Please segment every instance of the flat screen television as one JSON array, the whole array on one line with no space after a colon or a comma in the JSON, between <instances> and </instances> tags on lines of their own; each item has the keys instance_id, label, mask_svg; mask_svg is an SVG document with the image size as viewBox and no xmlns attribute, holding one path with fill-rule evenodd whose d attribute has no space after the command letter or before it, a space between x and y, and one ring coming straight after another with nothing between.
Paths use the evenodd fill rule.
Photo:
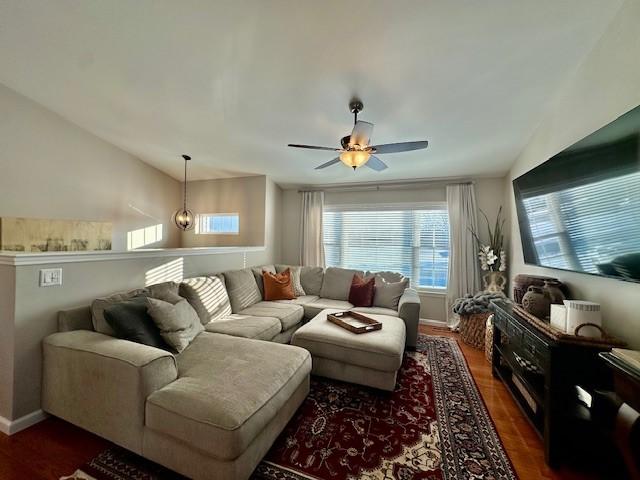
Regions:
<instances>
[{"instance_id":1,"label":"flat screen television","mask_svg":"<svg viewBox=\"0 0 640 480\"><path fill-rule=\"evenodd\" d=\"M636 282L640 282L640 105L513 181L524 259L527 264L578 272Z\"/></svg>"}]
</instances>

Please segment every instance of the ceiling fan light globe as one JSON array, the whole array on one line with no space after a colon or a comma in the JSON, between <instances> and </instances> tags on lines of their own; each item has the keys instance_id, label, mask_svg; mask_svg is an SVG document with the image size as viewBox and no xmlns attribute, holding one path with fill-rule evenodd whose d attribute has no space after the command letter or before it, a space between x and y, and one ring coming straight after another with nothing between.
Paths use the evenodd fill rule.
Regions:
<instances>
[{"instance_id":1,"label":"ceiling fan light globe","mask_svg":"<svg viewBox=\"0 0 640 480\"><path fill-rule=\"evenodd\" d=\"M360 150L354 150L352 151L348 151L341 153L339 157L342 162L349 167L354 169L359 167L365 164L369 160L370 154L369 152Z\"/></svg>"}]
</instances>

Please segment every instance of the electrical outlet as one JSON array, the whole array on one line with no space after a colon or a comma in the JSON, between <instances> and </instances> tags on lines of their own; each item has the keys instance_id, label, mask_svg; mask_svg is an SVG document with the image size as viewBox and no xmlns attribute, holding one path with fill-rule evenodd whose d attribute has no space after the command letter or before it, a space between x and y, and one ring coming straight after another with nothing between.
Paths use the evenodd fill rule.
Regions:
<instances>
[{"instance_id":1,"label":"electrical outlet","mask_svg":"<svg viewBox=\"0 0 640 480\"><path fill-rule=\"evenodd\" d=\"M55 268L51 269L41 269L40 274L39 287L62 286L62 268Z\"/></svg>"}]
</instances>

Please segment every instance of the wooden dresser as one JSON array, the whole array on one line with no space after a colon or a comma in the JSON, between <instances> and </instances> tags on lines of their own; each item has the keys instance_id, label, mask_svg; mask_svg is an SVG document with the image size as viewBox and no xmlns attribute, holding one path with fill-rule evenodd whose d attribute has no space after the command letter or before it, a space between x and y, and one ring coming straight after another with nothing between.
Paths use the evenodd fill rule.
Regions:
<instances>
[{"instance_id":1,"label":"wooden dresser","mask_svg":"<svg viewBox=\"0 0 640 480\"><path fill-rule=\"evenodd\" d=\"M493 345L492 372L494 376L502 380L525 415L544 441L545 460L552 467L559 465L572 446L576 446L584 435L579 428L580 423L589 421L590 412L578 399L575 386L578 385L588 391L595 389L611 389L612 382L611 373L598 356L599 352L608 351L608 347L600 345L585 345L561 341L553 338L530 321L513 310L512 306L504 302L494 302Z\"/></svg>"}]
</instances>

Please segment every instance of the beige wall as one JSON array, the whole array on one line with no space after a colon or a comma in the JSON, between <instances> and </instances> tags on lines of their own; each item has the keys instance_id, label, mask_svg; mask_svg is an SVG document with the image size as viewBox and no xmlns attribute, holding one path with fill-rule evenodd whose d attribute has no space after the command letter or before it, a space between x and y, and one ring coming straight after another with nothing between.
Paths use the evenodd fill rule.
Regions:
<instances>
[{"instance_id":1,"label":"beige wall","mask_svg":"<svg viewBox=\"0 0 640 480\"><path fill-rule=\"evenodd\" d=\"M516 162L509 175L510 180L514 179L584 137L640 104L640 29L637 22L640 17L640 0L628 0L599 42L559 93L550 107L547 115ZM512 188L509 181L506 191L511 214L513 272L539 274L557 277L569 284L575 297L601 303L603 312L603 323L606 329L629 342L633 348L640 348L640 285L586 275L524 265Z\"/></svg>"},{"instance_id":2,"label":"beige wall","mask_svg":"<svg viewBox=\"0 0 640 480\"><path fill-rule=\"evenodd\" d=\"M113 249L126 250L127 232L162 223L164 239L148 247L179 247L179 234L169 225L171 214L180 204L181 198L179 182L123 151L109 144L8 88L0 85L0 194L0 216L106 221L113 222Z\"/></svg>"},{"instance_id":3,"label":"beige wall","mask_svg":"<svg viewBox=\"0 0 640 480\"><path fill-rule=\"evenodd\" d=\"M0 399L0 416L10 419L17 419L40 408L41 339L57 330L57 312L63 309L89 304L94 298L122 290L140 287L152 283L258 265L280 263L280 254L282 190L270 180L263 178L262 183L264 194L262 202L265 213L261 219L264 249L242 253L229 253L198 255L173 255L169 257L70 263L46 266L46 268L63 267L63 286L43 288L38 286L38 275L42 265L10 267L0 266L0 282L12 282L13 270L4 275L5 269L15 269L15 318L8 320L7 330L3 330L1 359L8 357L7 363L0 364L0 378L3 389ZM13 309L11 304L0 303L0 314L3 320L10 317L4 313ZM15 350L4 350L5 344L15 346ZM11 385L9 394L4 385Z\"/></svg>"},{"instance_id":4,"label":"beige wall","mask_svg":"<svg viewBox=\"0 0 640 480\"><path fill-rule=\"evenodd\" d=\"M437 186L403 190L375 190L336 192L326 191L325 196L325 205L333 205L383 203L446 202L446 193L444 184ZM301 194L296 190L285 190L283 194L283 224L282 258L284 262L294 264L299 263L299 257ZM505 178L479 178L474 180L477 200L478 208L486 212L492 222L505 197ZM446 321L446 298L444 294L425 293L421 295L421 318L442 321ZM480 237L485 239L487 235L482 228ZM480 219L480 226L484 228L484 221ZM508 242L508 228L506 237Z\"/></svg>"},{"instance_id":5,"label":"beige wall","mask_svg":"<svg viewBox=\"0 0 640 480\"><path fill-rule=\"evenodd\" d=\"M202 213L238 213L240 222L240 233L236 235L206 235L196 234L194 230L182 233L182 247L220 246L260 246L265 244L265 201L267 180L265 176L247 177L188 182L188 206L195 214Z\"/></svg>"}]
</instances>

